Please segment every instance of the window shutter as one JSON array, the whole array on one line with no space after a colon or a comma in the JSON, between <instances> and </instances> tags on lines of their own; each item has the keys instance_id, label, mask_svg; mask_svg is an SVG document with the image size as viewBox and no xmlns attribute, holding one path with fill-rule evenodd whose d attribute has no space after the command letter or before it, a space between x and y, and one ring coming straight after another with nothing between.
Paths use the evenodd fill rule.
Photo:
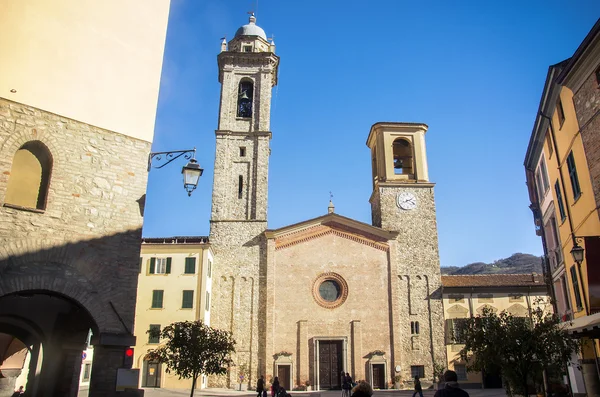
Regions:
<instances>
[{"instance_id":1,"label":"window shutter","mask_svg":"<svg viewBox=\"0 0 600 397\"><path fill-rule=\"evenodd\" d=\"M193 308L193 299L194 291L192 290L185 290L183 291L182 302L182 308Z\"/></svg>"},{"instance_id":2,"label":"window shutter","mask_svg":"<svg viewBox=\"0 0 600 397\"><path fill-rule=\"evenodd\" d=\"M451 319L447 319L445 325L446 325L445 330L446 342L445 340L446 345L452 344L453 336L453 320Z\"/></svg>"},{"instance_id":3,"label":"window shutter","mask_svg":"<svg viewBox=\"0 0 600 397\"><path fill-rule=\"evenodd\" d=\"M150 265L149 274L155 274L156 258L154 258L154 257L150 259Z\"/></svg>"},{"instance_id":4,"label":"window shutter","mask_svg":"<svg viewBox=\"0 0 600 397\"><path fill-rule=\"evenodd\" d=\"M140 257L139 264L139 273L141 273L143 264L143 259L144 258Z\"/></svg>"},{"instance_id":5,"label":"window shutter","mask_svg":"<svg viewBox=\"0 0 600 397\"><path fill-rule=\"evenodd\" d=\"M166 272L164 273L169 274L171 273L171 263L172 259L171 257L167 257Z\"/></svg>"},{"instance_id":6,"label":"window shutter","mask_svg":"<svg viewBox=\"0 0 600 397\"><path fill-rule=\"evenodd\" d=\"M188 257L186 258L185 259L185 274L195 274L196 260L196 258L194 257Z\"/></svg>"}]
</instances>

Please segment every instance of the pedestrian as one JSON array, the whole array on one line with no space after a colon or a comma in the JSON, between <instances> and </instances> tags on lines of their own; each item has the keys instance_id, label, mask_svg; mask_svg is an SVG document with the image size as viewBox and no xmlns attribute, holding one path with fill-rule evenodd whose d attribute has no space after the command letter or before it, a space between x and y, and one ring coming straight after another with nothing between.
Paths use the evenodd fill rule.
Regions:
<instances>
[{"instance_id":1,"label":"pedestrian","mask_svg":"<svg viewBox=\"0 0 600 397\"><path fill-rule=\"evenodd\" d=\"M419 394L420 397L423 397L422 388L419 376L417 375L415 375L414 380L414 390L413 397L415 397L415 395Z\"/></svg>"},{"instance_id":2,"label":"pedestrian","mask_svg":"<svg viewBox=\"0 0 600 397\"><path fill-rule=\"evenodd\" d=\"M24 393L24 386L20 386L18 390L13 393L12 397L21 397Z\"/></svg>"},{"instance_id":3,"label":"pedestrian","mask_svg":"<svg viewBox=\"0 0 600 397\"><path fill-rule=\"evenodd\" d=\"M350 397L350 392L352 388L352 379L349 374L349 373L346 372L343 378L342 387L342 397Z\"/></svg>"},{"instance_id":4,"label":"pedestrian","mask_svg":"<svg viewBox=\"0 0 600 397\"><path fill-rule=\"evenodd\" d=\"M364 381L359 381L357 385L352 389L351 393L351 397L371 397L373 394L373 390L369 383L368 383Z\"/></svg>"},{"instance_id":5,"label":"pedestrian","mask_svg":"<svg viewBox=\"0 0 600 397\"><path fill-rule=\"evenodd\" d=\"M451 370L447 370L443 376L445 383L445 387L439 390L435 393L434 397L469 397L469 395L466 391L462 390L459 386L456 372Z\"/></svg>"},{"instance_id":6,"label":"pedestrian","mask_svg":"<svg viewBox=\"0 0 600 397\"><path fill-rule=\"evenodd\" d=\"M263 392L264 388L264 377L265 376L261 375L257 382L257 385L256 389L257 393L257 397L262 397Z\"/></svg>"},{"instance_id":7,"label":"pedestrian","mask_svg":"<svg viewBox=\"0 0 600 397\"><path fill-rule=\"evenodd\" d=\"M277 376L275 377L274 378L272 384L271 393L272 397L275 397L279 389L280 384Z\"/></svg>"}]
</instances>

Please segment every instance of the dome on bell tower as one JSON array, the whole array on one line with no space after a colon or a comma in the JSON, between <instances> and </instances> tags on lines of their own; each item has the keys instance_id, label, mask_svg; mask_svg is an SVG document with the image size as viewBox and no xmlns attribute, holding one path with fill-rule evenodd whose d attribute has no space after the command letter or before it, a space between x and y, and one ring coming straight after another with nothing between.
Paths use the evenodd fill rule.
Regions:
<instances>
[{"instance_id":1,"label":"dome on bell tower","mask_svg":"<svg viewBox=\"0 0 600 397\"><path fill-rule=\"evenodd\" d=\"M265 40L267 39L265 32L263 29L256 25L256 18L253 13L249 19L249 23L240 27L236 32L235 35L236 38L242 36L256 36L260 37Z\"/></svg>"}]
</instances>

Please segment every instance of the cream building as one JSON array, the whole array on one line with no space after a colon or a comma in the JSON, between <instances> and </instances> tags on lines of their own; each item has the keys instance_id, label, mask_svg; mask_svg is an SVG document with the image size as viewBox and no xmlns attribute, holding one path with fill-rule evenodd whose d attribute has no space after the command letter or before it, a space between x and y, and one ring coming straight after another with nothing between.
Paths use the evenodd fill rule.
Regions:
<instances>
[{"instance_id":1,"label":"cream building","mask_svg":"<svg viewBox=\"0 0 600 397\"><path fill-rule=\"evenodd\" d=\"M172 373L167 375L165 366L145 359L147 352L160 344L160 338L152 338L147 332L151 329L159 329L174 322L200 320L210 325L210 307L212 287L213 255L207 237L171 237L167 238L144 238L142 243L138 281L135 327L136 345L134 351L134 368L140 368L140 387L191 388L191 380L180 379ZM206 377L199 378L197 388L206 387Z\"/></svg>"},{"instance_id":2,"label":"cream building","mask_svg":"<svg viewBox=\"0 0 600 397\"><path fill-rule=\"evenodd\" d=\"M256 18L252 15L248 24L240 27L231 41L222 43L222 50L218 57L219 79L222 85L217 132L210 240L215 259L211 325L231 331L237 342L234 368L224 377L209 378L209 386L233 387L238 384L239 368L248 368L250 376L243 381L252 388L258 376L264 374L269 382L276 375L287 390L309 385L320 390L340 388L340 371L347 371L356 379L366 379L376 388L388 388L395 376L410 378L417 374L430 381L433 377L433 362L446 362L435 205L432 183L428 175L425 142L427 125L420 123L376 123L365 133L372 160L373 191L371 196L372 224L367 224L336 214L332 202L326 214L272 231L267 225L268 168L271 138L277 139L277 134L270 131L270 108L272 88L277 84L279 58L275 53L275 45L256 24ZM420 322L420 333L410 329L413 322Z\"/></svg>"},{"instance_id":3,"label":"cream building","mask_svg":"<svg viewBox=\"0 0 600 397\"><path fill-rule=\"evenodd\" d=\"M466 363L459 358L459 351L465 346L461 343L458 326L462 320L482 314L486 307L497 313L504 311L508 312L515 316L529 316L533 308L540 307L545 310L553 311L547 288L542 275L532 274L487 274L485 275L442 275L447 360L447 368L452 369L457 373L460 386L470 388L493 388L502 387L501 378L496 374L486 374L466 371Z\"/></svg>"}]
</instances>

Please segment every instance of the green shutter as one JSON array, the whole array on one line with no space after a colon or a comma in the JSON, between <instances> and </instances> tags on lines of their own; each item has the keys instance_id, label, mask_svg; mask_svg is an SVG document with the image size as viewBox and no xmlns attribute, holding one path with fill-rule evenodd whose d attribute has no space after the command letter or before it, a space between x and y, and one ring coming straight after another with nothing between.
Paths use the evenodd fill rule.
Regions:
<instances>
[{"instance_id":1,"label":"green shutter","mask_svg":"<svg viewBox=\"0 0 600 397\"><path fill-rule=\"evenodd\" d=\"M163 299L164 291L162 290L153 290L152 300L152 304L151 308L163 308Z\"/></svg>"},{"instance_id":2,"label":"green shutter","mask_svg":"<svg viewBox=\"0 0 600 397\"><path fill-rule=\"evenodd\" d=\"M188 257L186 258L185 259L185 274L195 274L196 260L196 258L194 257Z\"/></svg>"},{"instance_id":3,"label":"green shutter","mask_svg":"<svg viewBox=\"0 0 600 397\"><path fill-rule=\"evenodd\" d=\"M160 341L160 325L155 324L151 324L149 327L149 331L148 332L149 336L148 343L159 343Z\"/></svg>"},{"instance_id":4,"label":"green shutter","mask_svg":"<svg viewBox=\"0 0 600 397\"><path fill-rule=\"evenodd\" d=\"M164 273L169 274L171 273L171 263L172 259L171 257L167 257L166 272Z\"/></svg>"},{"instance_id":5,"label":"green shutter","mask_svg":"<svg viewBox=\"0 0 600 397\"><path fill-rule=\"evenodd\" d=\"M150 267L149 274L155 274L156 258L154 258L154 257L150 259Z\"/></svg>"},{"instance_id":6,"label":"green shutter","mask_svg":"<svg viewBox=\"0 0 600 397\"><path fill-rule=\"evenodd\" d=\"M185 290L183 291L182 300L182 308L189 308L189 309L193 308L193 299L194 291L192 290Z\"/></svg>"},{"instance_id":7,"label":"green shutter","mask_svg":"<svg viewBox=\"0 0 600 397\"><path fill-rule=\"evenodd\" d=\"M140 256L139 265L139 273L141 273L142 269L143 262L143 258L141 257Z\"/></svg>"}]
</instances>

